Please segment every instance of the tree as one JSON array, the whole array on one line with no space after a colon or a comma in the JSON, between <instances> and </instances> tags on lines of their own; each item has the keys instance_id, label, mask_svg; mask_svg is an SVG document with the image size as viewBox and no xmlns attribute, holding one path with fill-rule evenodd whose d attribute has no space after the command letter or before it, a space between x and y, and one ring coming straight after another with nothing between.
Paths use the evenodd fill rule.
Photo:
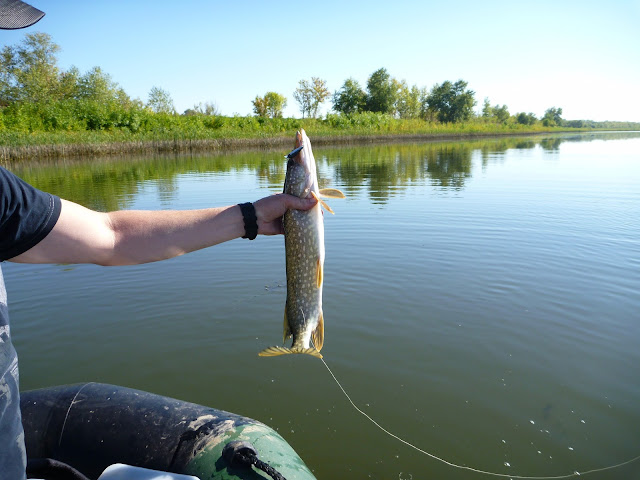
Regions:
<instances>
[{"instance_id":1,"label":"tree","mask_svg":"<svg viewBox=\"0 0 640 480\"><path fill-rule=\"evenodd\" d=\"M508 109L506 105L498 106L500 105L495 105L493 108L493 116L499 123L506 124L510 117L510 115Z\"/></svg>"},{"instance_id":2,"label":"tree","mask_svg":"<svg viewBox=\"0 0 640 480\"><path fill-rule=\"evenodd\" d=\"M318 77L312 77L312 97L313 97L311 113L314 118L317 116L317 112L320 105L325 102L330 95L329 91L326 87L326 81L321 79Z\"/></svg>"},{"instance_id":3,"label":"tree","mask_svg":"<svg viewBox=\"0 0 640 480\"><path fill-rule=\"evenodd\" d=\"M396 99L396 91L390 75L385 68L380 68L371 75L367 82L367 86L366 109L372 112L391 113Z\"/></svg>"},{"instance_id":4,"label":"tree","mask_svg":"<svg viewBox=\"0 0 640 480\"><path fill-rule=\"evenodd\" d=\"M299 80L299 86L294 93L294 98L298 103L303 117L304 119L306 113L310 117L315 118L320 104L322 104L330 94L330 93L326 87L326 82L318 77L312 77L311 82L304 80Z\"/></svg>"},{"instance_id":5,"label":"tree","mask_svg":"<svg viewBox=\"0 0 640 480\"><path fill-rule=\"evenodd\" d=\"M394 109L399 118L408 119L420 117L420 97L421 93L417 86L409 88L405 80L398 82L394 80L396 87L396 100Z\"/></svg>"},{"instance_id":6,"label":"tree","mask_svg":"<svg viewBox=\"0 0 640 480\"><path fill-rule=\"evenodd\" d=\"M287 101L286 97L275 92L268 92L265 96L267 103L267 111L268 115L272 118L282 118L283 114L283 109L287 106Z\"/></svg>"},{"instance_id":7,"label":"tree","mask_svg":"<svg viewBox=\"0 0 640 480\"><path fill-rule=\"evenodd\" d=\"M561 118L562 112L562 108L551 107L545 111L542 121L543 125L548 127L559 126L563 125L563 119Z\"/></svg>"},{"instance_id":8,"label":"tree","mask_svg":"<svg viewBox=\"0 0 640 480\"><path fill-rule=\"evenodd\" d=\"M436 112L438 120L442 122L455 122L467 120L471 117L473 107L476 103L474 97L475 93L471 90L465 90L467 86L467 81L459 80L454 83L446 81L439 85L434 86L427 97L428 108Z\"/></svg>"},{"instance_id":9,"label":"tree","mask_svg":"<svg viewBox=\"0 0 640 480\"><path fill-rule=\"evenodd\" d=\"M348 78L344 83L340 90L334 93L333 98L333 109L338 112L349 114L355 113L364 110L366 105L366 94L362 89L357 81L352 78Z\"/></svg>"},{"instance_id":10,"label":"tree","mask_svg":"<svg viewBox=\"0 0 640 480\"><path fill-rule=\"evenodd\" d=\"M158 87L155 86L150 89L149 96L147 103L147 107L152 108L150 109L156 113L164 113L171 114L175 113L175 109L174 104L169 92Z\"/></svg>"},{"instance_id":11,"label":"tree","mask_svg":"<svg viewBox=\"0 0 640 480\"><path fill-rule=\"evenodd\" d=\"M493 108L490 104L488 97L485 97L483 104L482 115L482 117L487 119L492 117L493 115Z\"/></svg>"},{"instance_id":12,"label":"tree","mask_svg":"<svg viewBox=\"0 0 640 480\"><path fill-rule=\"evenodd\" d=\"M510 116L507 105L504 105L501 106L497 104L493 106L490 105L488 98L485 98L483 104L482 117L489 120L490 119L495 121L499 123L505 124L509 121Z\"/></svg>"},{"instance_id":13,"label":"tree","mask_svg":"<svg viewBox=\"0 0 640 480\"><path fill-rule=\"evenodd\" d=\"M527 113L521 112L517 114L516 115L516 119L517 123L525 125L534 125L537 121L537 120L536 116L532 113Z\"/></svg>"},{"instance_id":14,"label":"tree","mask_svg":"<svg viewBox=\"0 0 640 480\"><path fill-rule=\"evenodd\" d=\"M299 105L300 110L302 114L302 118L305 118L305 114L310 117L311 111L311 106L313 101L313 97L312 90L310 83L306 80L299 80L299 87L295 90L293 95L295 100Z\"/></svg>"},{"instance_id":15,"label":"tree","mask_svg":"<svg viewBox=\"0 0 640 480\"><path fill-rule=\"evenodd\" d=\"M275 92L268 92L262 97L257 96L252 102L254 106L254 112L257 116L267 118L267 117L276 118L281 118L283 115L283 110L287 103L287 98Z\"/></svg>"},{"instance_id":16,"label":"tree","mask_svg":"<svg viewBox=\"0 0 640 480\"><path fill-rule=\"evenodd\" d=\"M59 74L56 55L61 48L54 42L49 34L36 32L27 34L19 46L5 46L0 54L0 105L20 101L39 102L53 99L58 96Z\"/></svg>"},{"instance_id":17,"label":"tree","mask_svg":"<svg viewBox=\"0 0 640 480\"><path fill-rule=\"evenodd\" d=\"M119 88L117 83L113 82L109 74L103 72L100 67L94 67L86 73L78 78L77 82L76 97L81 98L90 99L101 102L106 102L116 99Z\"/></svg>"},{"instance_id":18,"label":"tree","mask_svg":"<svg viewBox=\"0 0 640 480\"><path fill-rule=\"evenodd\" d=\"M220 114L219 110L215 102L211 101L206 103L199 102L198 104L194 104L193 108L186 109L183 113L184 116L196 115L215 116Z\"/></svg>"}]
</instances>

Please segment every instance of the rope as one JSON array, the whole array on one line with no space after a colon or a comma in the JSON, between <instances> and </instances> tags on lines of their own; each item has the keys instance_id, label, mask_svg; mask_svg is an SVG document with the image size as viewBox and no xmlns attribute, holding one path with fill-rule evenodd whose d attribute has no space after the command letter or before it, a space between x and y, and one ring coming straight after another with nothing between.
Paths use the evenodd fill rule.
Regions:
<instances>
[{"instance_id":1,"label":"rope","mask_svg":"<svg viewBox=\"0 0 640 480\"><path fill-rule=\"evenodd\" d=\"M241 452L237 452L233 458L239 460L243 464L247 466L253 466L266 473L270 476L275 480L287 480L281 474L272 467L266 463L258 459L256 455L252 451L247 455Z\"/></svg>"},{"instance_id":2,"label":"rope","mask_svg":"<svg viewBox=\"0 0 640 480\"><path fill-rule=\"evenodd\" d=\"M231 469L241 466L250 470L252 466L264 472L270 476L275 480L286 480L281 474L268 464L258 459L258 454L255 448L249 442L236 440L226 444L222 452L222 456L225 460Z\"/></svg>"},{"instance_id":3,"label":"rope","mask_svg":"<svg viewBox=\"0 0 640 480\"><path fill-rule=\"evenodd\" d=\"M581 472L575 471L573 473L555 476L526 476L496 473L461 465L458 465L441 458L414 445L392 433L383 427L366 413L359 408L355 404L335 376L323 358L320 358L323 363L333 378L348 400L355 409L386 434L394 438L404 444L433 459L452 467L477 473L498 477L523 480L556 480L565 479L618 468L636 461L640 459L640 455L623 462L613 465Z\"/></svg>"}]
</instances>

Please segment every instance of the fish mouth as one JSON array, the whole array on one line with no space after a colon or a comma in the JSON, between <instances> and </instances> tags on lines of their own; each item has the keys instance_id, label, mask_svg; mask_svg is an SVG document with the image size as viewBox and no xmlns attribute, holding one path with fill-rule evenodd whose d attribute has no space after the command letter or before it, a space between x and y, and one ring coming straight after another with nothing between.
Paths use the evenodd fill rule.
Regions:
<instances>
[{"instance_id":1,"label":"fish mouth","mask_svg":"<svg viewBox=\"0 0 640 480\"><path fill-rule=\"evenodd\" d=\"M311 171L310 170L310 164L309 160L310 156L310 142L308 138L304 129L300 129L300 130L296 132L295 144L295 148L292 153L293 153L297 150L299 150L297 154L296 154L289 158L292 159L298 163L304 166L307 172Z\"/></svg>"},{"instance_id":2,"label":"fish mouth","mask_svg":"<svg viewBox=\"0 0 640 480\"><path fill-rule=\"evenodd\" d=\"M305 134L304 129L300 130L296 132L295 144L295 148L303 147L304 143L303 134Z\"/></svg>"}]
</instances>

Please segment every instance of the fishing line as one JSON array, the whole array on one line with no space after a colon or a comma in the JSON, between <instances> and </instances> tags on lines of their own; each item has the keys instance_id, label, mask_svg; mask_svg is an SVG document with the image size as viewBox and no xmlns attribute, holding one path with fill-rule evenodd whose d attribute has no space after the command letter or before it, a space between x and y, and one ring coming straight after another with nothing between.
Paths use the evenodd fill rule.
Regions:
<instances>
[{"instance_id":1,"label":"fishing line","mask_svg":"<svg viewBox=\"0 0 640 480\"><path fill-rule=\"evenodd\" d=\"M526 476L496 473L475 468L456 464L439 457L420 448L401 438L383 427L376 421L356 405L335 376L323 358L320 358L326 368L355 410L364 416L371 422L386 434L421 453L431 458L454 468L497 477L527 480L554 480L565 479L610 470L624 466L640 459L640 455L634 457L629 460L613 465L589 470L583 472L575 471L569 474L554 476Z\"/></svg>"}]
</instances>

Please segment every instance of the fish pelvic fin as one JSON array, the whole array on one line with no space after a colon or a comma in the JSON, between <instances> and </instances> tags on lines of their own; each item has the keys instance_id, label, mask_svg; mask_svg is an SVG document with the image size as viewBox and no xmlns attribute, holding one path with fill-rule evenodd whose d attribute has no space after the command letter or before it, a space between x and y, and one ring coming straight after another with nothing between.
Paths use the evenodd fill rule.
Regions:
<instances>
[{"instance_id":1,"label":"fish pelvic fin","mask_svg":"<svg viewBox=\"0 0 640 480\"><path fill-rule=\"evenodd\" d=\"M333 198L344 199L345 195L341 191L337 189L326 188L319 190L319 194L314 193L316 192L311 191L311 195L318 201L321 206L331 214L336 214L331 208L322 198Z\"/></svg>"},{"instance_id":2,"label":"fish pelvic fin","mask_svg":"<svg viewBox=\"0 0 640 480\"><path fill-rule=\"evenodd\" d=\"M329 207L329 205L320 198L319 197L314 191L310 191L311 195L315 198L322 207L326 209L329 213L334 214L336 213Z\"/></svg>"},{"instance_id":3,"label":"fish pelvic fin","mask_svg":"<svg viewBox=\"0 0 640 480\"><path fill-rule=\"evenodd\" d=\"M318 318L318 323L315 329L312 333L312 338L315 348L318 352L322 349L324 340L324 324L323 313L324 312L320 311L319 320Z\"/></svg>"},{"instance_id":4,"label":"fish pelvic fin","mask_svg":"<svg viewBox=\"0 0 640 480\"><path fill-rule=\"evenodd\" d=\"M270 357L291 354L307 354L317 358L323 358L319 351L315 348L312 347L308 348L300 348L298 347L292 348L276 346L272 346L265 349L261 351L258 355L262 357Z\"/></svg>"}]
</instances>

